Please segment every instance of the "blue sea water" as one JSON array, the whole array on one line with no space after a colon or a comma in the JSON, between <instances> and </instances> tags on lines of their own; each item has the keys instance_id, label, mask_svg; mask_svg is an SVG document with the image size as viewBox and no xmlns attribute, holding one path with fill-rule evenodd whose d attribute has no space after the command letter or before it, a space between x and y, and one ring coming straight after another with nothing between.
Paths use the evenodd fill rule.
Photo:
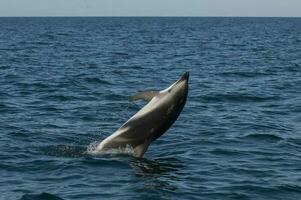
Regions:
<instances>
[{"instance_id":1,"label":"blue sea water","mask_svg":"<svg viewBox=\"0 0 301 200\"><path fill-rule=\"evenodd\" d=\"M20 199L25 200L125 199L261 199L265 200L286 199L301 199L301 18L0 18L0 199L7 200ZM161 137L151 144L143 159L138 159L128 155L94 155L89 153L97 143L113 132L144 105L140 102L130 103L127 99L136 92L147 89L162 89L175 82L185 70L190 72L190 89L186 106L175 124Z\"/></svg>"}]
</instances>

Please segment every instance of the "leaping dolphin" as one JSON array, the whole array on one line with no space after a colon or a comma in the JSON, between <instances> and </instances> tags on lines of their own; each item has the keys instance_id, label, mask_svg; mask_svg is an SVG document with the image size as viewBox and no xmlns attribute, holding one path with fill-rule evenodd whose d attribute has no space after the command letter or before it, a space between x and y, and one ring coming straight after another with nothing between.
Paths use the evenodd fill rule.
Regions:
<instances>
[{"instance_id":1,"label":"leaping dolphin","mask_svg":"<svg viewBox=\"0 0 301 200\"><path fill-rule=\"evenodd\" d=\"M158 91L144 91L136 94L130 98L131 101L140 100L144 100L149 102L140 110L111 135L102 141L96 148L95 152L104 152L113 149L122 149L130 146L133 150L133 156L138 157L142 157L152 141L153 141L160 137L163 133L167 131L171 125L175 122L185 105L188 93L188 85L189 73L187 72L182 75L180 79L164 90Z\"/></svg>"}]
</instances>

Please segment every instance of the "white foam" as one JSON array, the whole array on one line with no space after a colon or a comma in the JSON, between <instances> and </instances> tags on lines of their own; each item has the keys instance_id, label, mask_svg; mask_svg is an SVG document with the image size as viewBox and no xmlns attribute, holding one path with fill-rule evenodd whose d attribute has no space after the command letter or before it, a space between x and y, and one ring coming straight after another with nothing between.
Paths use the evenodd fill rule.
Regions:
<instances>
[{"instance_id":1,"label":"white foam","mask_svg":"<svg viewBox=\"0 0 301 200\"><path fill-rule=\"evenodd\" d=\"M87 148L87 153L90 154L94 154L94 152L95 152L97 147L99 143L100 142L95 141L91 143L90 143Z\"/></svg>"},{"instance_id":2,"label":"white foam","mask_svg":"<svg viewBox=\"0 0 301 200\"><path fill-rule=\"evenodd\" d=\"M132 155L134 154L134 150L132 146L128 144L124 147L122 147L114 148L106 150L97 150L97 146L99 145L99 142L91 142L87 148L87 153L90 154L94 155L109 154L123 154Z\"/></svg>"}]
</instances>

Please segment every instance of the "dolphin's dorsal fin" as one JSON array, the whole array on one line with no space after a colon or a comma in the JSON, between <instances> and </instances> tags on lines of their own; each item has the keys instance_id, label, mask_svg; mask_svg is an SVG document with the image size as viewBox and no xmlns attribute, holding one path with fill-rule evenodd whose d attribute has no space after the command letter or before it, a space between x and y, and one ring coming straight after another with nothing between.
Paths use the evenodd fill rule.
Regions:
<instances>
[{"instance_id":1,"label":"dolphin's dorsal fin","mask_svg":"<svg viewBox=\"0 0 301 200\"><path fill-rule=\"evenodd\" d=\"M130 97L130 101L142 100L149 101L156 95L160 92L159 91L149 90L147 91L138 92L137 94L136 94Z\"/></svg>"}]
</instances>

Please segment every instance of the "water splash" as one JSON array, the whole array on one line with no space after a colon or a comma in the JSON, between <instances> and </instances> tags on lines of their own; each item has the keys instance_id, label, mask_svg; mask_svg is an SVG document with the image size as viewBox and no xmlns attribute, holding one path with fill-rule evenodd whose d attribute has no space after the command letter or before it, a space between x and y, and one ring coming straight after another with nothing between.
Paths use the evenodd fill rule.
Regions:
<instances>
[{"instance_id":1,"label":"water splash","mask_svg":"<svg viewBox=\"0 0 301 200\"><path fill-rule=\"evenodd\" d=\"M97 150L97 145L98 147L99 142L93 141L95 142L90 143L87 148L87 153L91 155L96 155L109 154L113 154L113 155L117 154L121 154L132 155L134 154L134 150L132 146L128 144L124 147L112 148L113 149L104 150L100 150L102 151Z\"/></svg>"},{"instance_id":2,"label":"water splash","mask_svg":"<svg viewBox=\"0 0 301 200\"><path fill-rule=\"evenodd\" d=\"M99 143L100 142L95 141L91 143L90 143L87 148L87 153L90 154L95 154L97 146Z\"/></svg>"}]
</instances>

